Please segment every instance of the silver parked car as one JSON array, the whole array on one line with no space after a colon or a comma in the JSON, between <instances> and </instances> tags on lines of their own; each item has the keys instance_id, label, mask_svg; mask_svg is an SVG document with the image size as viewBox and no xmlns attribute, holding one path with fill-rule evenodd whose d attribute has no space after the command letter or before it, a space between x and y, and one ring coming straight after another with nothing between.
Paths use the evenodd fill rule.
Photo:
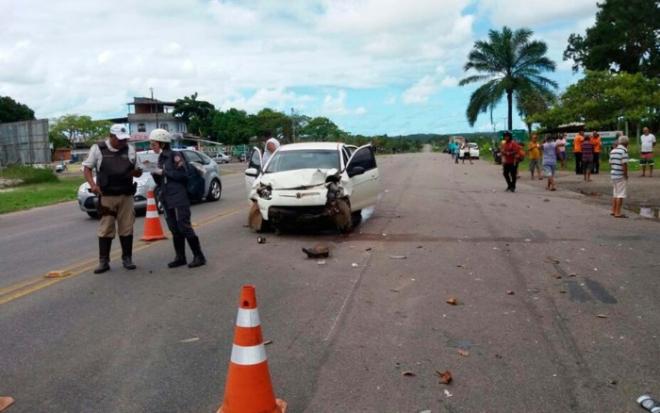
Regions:
<instances>
[{"instance_id":1,"label":"silver parked car","mask_svg":"<svg viewBox=\"0 0 660 413\"><path fill-rule=\"evenodd\" d=\"M191 149L173 149L182 153L188 162L204 172L206 195L203 201L217 201L221 198L222 188L219 169L217 163L205 154ZM158 154L151 151L137 152L138 163L145 171L140 178L134 178L134 182L137 186L136 192L134 196L134 205L136 212L143 213L146 211L147 199L147 191L155 187L155 183L149 171L149 165L157 165ZM96 195L90 192L88 183L85 182L79 186L77 197L80 209L91 217L96 219L98 216L96 205ZM159 211L162 212L163 207L156 192L156 200Z\"/></svg>"}]
</instances>

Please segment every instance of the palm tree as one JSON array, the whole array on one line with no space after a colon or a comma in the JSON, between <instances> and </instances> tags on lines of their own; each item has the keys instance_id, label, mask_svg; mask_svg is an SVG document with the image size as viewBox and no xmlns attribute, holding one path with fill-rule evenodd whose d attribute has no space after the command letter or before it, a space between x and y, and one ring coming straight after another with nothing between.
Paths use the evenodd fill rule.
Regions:
<instances>
[{"instance_id":1,"label":"palm tree","mask_svg":"<svg viewBox=\"0 0 660 413\"><path fill-rule=\"evenodd\" d=\"M514 95L531 90L549 99L553 96L552 89L557 89L557 83L543 76L542 71L554 71L556 66L554 62L545 56L548 47L543 41L531 41L532 31L525 28L514 31L505 26L501 32L494 30L489 31L489 41L477 41L468 57L468 61L464 67L465 72L473 69L480 73L463 78L460 82L461 86L472 83L485 81L485 83L472 93L466 113L469 123L473 126L479 114L493 109L506 93L508 108L508 130L512 129L512 109Z\"/></svg>"}]
</instances>

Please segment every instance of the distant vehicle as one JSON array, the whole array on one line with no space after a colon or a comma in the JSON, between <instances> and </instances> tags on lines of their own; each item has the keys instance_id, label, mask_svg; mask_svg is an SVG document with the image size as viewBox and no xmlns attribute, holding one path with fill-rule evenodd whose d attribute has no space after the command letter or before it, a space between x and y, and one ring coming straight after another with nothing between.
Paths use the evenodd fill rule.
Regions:
<instances>
[{"instance_id":1,"label":"distant vehicle","mask_svg":"<svg viewBox=\"0 0 660 413\"><path fill-rule=\"evenodd\" d=\"M469 142L467 145L469 152L470 157L473 159L479 159L480 157L480 151L478 146L477 143ZM459 157L463 158L465 154L465 149L461 148L459 152Z\"/></svg>"},{"instance_id":2,"label":"distant vehicle","mask_svg":"<svg viewBox=\"0 0 660 413\"><path fill-rule=\"evenodd\" d=\"M218 152L211 158L217 163L228 163L231 161L231 157L223 152Z\"/></svg>"},{"instance_id":3,"label":"distant vehicle","mask_svg":"<svg viewBox=\"0 0 660 413\"><path fill-rule=\"evenodd\" d=\"M249 218L251 228L258 232L270 227L277 230L290 225L296 226L311 221L330 221L340 232L348 232L361 220L361 209L374 205L380 192L380 180L373 147L369 144L358 148L341 143L317 142L284 145L278 148L263 167L261 152L257 147L253 149L245 175L248 197L253 203Z\"/></svg>"},{"instance_id":4,"label":"distant vehicle","mask_svg":"<svg viewBox=\"0 0 660 413\"><path fill-rule=\"evenodd\" d=\"M194 150L184 149L175 149L173 150L181 152L189 163L194 163L205 171L204 174L206 195L203 201L217 201L221 198L222 186L218 166L216 162L205 154ZM157 165L158 155L152 151L145 151L136 153L138 160L138 165L144 165L144 172L140 178L133 178L136 188L136 192L134 196L134 207L137 213L143 213L146 211L147 197L147 192L151 189L155 188L155 183L146 165ZM79 186L77 196L80 209L88 214L91 218L98 218L96 203L96 195L90 192L88 183L85 182ZM159 212L163 212L163 207L158 195L156 192L156 201Z\"/></svg>"}]
</instances>

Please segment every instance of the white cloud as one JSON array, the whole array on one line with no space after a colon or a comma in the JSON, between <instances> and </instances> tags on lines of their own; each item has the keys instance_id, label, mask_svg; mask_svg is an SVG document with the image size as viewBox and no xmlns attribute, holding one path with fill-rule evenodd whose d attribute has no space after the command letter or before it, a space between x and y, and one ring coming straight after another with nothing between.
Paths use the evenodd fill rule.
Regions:
<instances>
[{"instance_id":1,"label":"white cloud","mask_svg":"<svg viewBox=\"0 0 660 413\"><path fill-rule=\"evenodd\" d=\"M360 106L356 108L354 112L355 114L360 116L365 114L367 113L367 109L363 106Z\"/></svg>"},{"instance_id":2,"label":"white cloud","mask_svg":"<svg viewBox=\"0 0 660 413\"><path fill-rule=\"evenodd\" d=\"M501 26L506 25L510 27L533 26L531 25L552 23L563 20L572 19L580 19L591 15L595 15L597 8L597 0L564 0L542 1L518 0L481 0L479 3L479 8L482 13L488 16L493 23L497 26Z\"/></svg>"},{"instance_id":3,"label":"white cloud","mask_svg":"<svg viewBox=\"0 0 660 413\"><path fill-rule=\"evenodd\" d=\"M433 77L428 75L422 78L407 90L403 92L402 97L404 104L416 104L428 102L429 97L437 91L438 85Z\"/></svg>"},{"instance_id":4,"label":"white cloud","mask_svg":"<svg viewBox=\"0 0 660 413\"><path fill-rule=\"evenodd\" d=\"M282 88L277 88L273 89L259 89L250 98L244 98L241 94L237 94L232 98L226 100L219 106L224 110L231 108L236 108L246 110L247 112L254 113L262 109L267 107L283 111L288 111L292 107L299 109L304 109L308 103L314 100L311 96L305 95L300 95Z\"/></svg>"}]
</instances>

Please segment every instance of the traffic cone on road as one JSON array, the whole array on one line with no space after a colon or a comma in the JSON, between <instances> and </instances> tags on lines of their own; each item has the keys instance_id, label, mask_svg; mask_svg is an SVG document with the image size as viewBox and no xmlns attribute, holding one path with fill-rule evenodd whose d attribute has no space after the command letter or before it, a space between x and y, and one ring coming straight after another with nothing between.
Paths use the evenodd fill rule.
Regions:
<instances>
[{"instance_id":1,"label":"traffic cone on road","mask_svg":"<svg viewBox=\"0 0 660 413\"><path fill-rule=\"evenodd\" d=\"M287 405L285 401L275 398L269 372L265 348L262 335L256 300L255 286L245 284L242 288L240 299L230 363L225 388L224 401L216 413L285 413Z\"/></svg>"},{"instance_id":2,"label":"traffic cone on road","mask_svg":"<svg viewBox=\"0 0 660 413\"><path fill-rule=\"evenodd\" d=\"M144 224L144 231L141 239L145 241L152 241L166 239L161 224L153 191L149 190L147 193L147 206Z\"/></svg>"}]
</instances>

